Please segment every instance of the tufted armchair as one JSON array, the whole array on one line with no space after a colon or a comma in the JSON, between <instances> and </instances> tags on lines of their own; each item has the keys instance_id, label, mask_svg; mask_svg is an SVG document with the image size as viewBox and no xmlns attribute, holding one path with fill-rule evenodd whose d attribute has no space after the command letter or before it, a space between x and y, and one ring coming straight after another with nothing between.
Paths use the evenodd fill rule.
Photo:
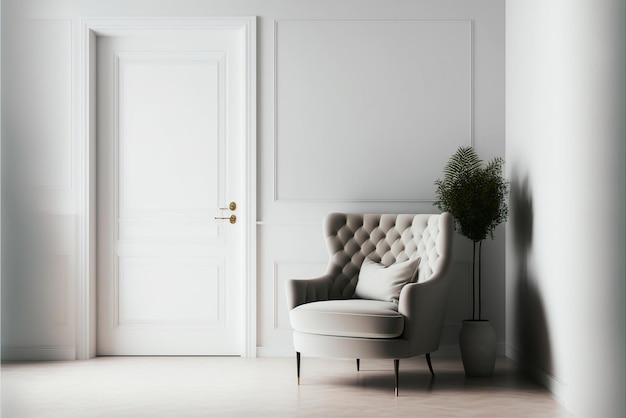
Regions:
<instances>
[{"instance_id":1,"label":"tufted armchair","mask_svg":"<svg viewBox=\"0 0 626 418\"><path fill-rule=\"evenodd\" d=\"M394 358L395 392L398 396L398 381L399 359L425 354L430 372L434 375L429 354L438 349L444 317L449 285L448 271L450 263L453 223L451 214L350 214L332 213L325 218L323 229L330 258L326 273L321 277L309 279L291 279L285 284L297 362L297 380L300 385L301 354L324 357L355 358L359 370L361 358ZM406 282L386 281L393 270L399 272L394 279L406 275Z\"/></svg>"}]
</instances>

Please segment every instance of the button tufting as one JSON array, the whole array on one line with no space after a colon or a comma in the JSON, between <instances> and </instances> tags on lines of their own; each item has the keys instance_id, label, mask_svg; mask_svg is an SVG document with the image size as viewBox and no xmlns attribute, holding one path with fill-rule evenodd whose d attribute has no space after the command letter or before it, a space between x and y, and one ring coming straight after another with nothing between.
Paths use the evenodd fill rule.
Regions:
<instances>
[{"instance_id":1,"label":"button tufting","mask_svg":"<svg viewBox=\"0 0 626 418\"><path fill-rule=\"evenodd\" d=\"M339 276L335 282L335 289L330 293L343 297L351 297L357 282L360 268L364 258L368 257L374 261L387 265L417 256L422 257L418 280L425 280L431 275L440 256L437 247L436 237L439 231L438 216L421 215L331 214L325 223L325 232L328 247L332 255L330 271Z\"/></svg>"}]
</instances>

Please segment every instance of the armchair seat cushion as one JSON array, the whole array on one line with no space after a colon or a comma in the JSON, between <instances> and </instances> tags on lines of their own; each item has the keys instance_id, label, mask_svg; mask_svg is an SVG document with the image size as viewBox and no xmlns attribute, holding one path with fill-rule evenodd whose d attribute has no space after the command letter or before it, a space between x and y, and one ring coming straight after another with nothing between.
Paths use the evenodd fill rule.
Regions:
<instances>
[{"instance_id":1,"label":"armchair seat cushion","mask_svg":"<svg viewBox=\"0 0 626 418\"><path fill-rule=\"evenodd\" d=\"M395 338L402 335L404 327L404 316L398 312L398 305L393 302L359 299L347 299L345 300L333 300L313 302L300 305L290 311L290 320L293 327L296 331L312 334L362 338Z\"/></svg>"}]
</instances>

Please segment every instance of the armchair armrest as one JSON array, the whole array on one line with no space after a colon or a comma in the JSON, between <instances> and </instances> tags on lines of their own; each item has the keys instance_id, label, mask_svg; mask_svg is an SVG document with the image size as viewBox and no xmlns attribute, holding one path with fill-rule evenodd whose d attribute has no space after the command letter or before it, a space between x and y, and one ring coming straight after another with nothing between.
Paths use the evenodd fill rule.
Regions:
<instances>
[{"instance_id":1,"label":"armchair armrest","mask_svg":"<svg viewBox=\"0 0 626 418\"><path fill-rule=\"evenodd\" d=\"M302 304L316 301L329 300L332 286L332 276L328 275L325 275L320 277L307 279L289 279L286 283L286 294L289 311L290 310Z\"/></svg>"},{"instance_id":2,"label":"armchair armrest","mask_svg":"<svg viewBox=\"0 0 626 418\"><path fill-rule=\"evenodd\" d=\"M411 355L416 355L429 353L438 349L445 316L449 290L450 275L446 273L442 274L437 274L425 282L408 284L402 289L399 300L399 313L405 316L405 326L402 338L409 341Z\"/></svg>"}]
</instances>

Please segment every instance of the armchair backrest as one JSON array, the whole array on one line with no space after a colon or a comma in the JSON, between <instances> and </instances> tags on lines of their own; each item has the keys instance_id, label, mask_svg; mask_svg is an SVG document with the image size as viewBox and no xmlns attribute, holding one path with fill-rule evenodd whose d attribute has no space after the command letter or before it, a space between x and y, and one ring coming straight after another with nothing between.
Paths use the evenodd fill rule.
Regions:
<instances>
[{"instance_id":1,"label":"armchair backrest","mask_svg":"<svg viewBox=\"0 0 626 418\"><path fill-rule=\"evenodd\" d=\"M324 219L324 233L330 258L326 273L334 277L334 282L330 291L330 298L350 298L354 293L361 265L366 256L373 261L386 265L421 257L417 282L426 282L443 268L447 267L450 255L452 228L452 217L449 213L437 214L361 214L331 213Z\"/></svg>"}]
</instances>

